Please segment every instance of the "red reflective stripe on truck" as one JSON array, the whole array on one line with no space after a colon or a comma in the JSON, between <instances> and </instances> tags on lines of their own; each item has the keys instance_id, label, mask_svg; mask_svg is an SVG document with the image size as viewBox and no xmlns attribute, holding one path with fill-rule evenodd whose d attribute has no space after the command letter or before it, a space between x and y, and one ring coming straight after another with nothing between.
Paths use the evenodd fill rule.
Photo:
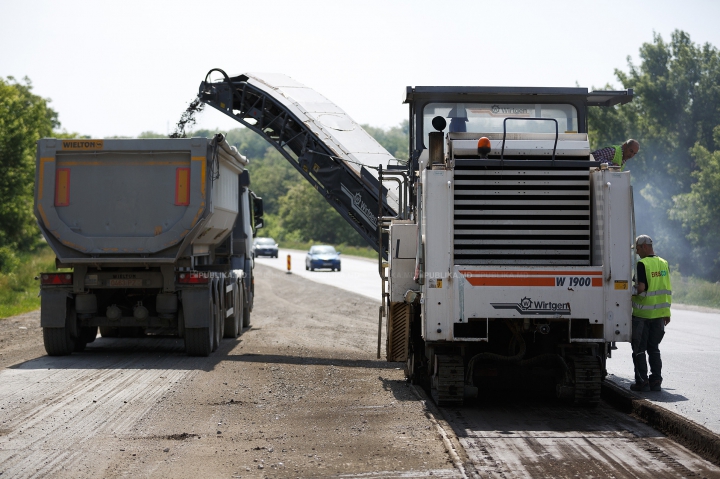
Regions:
<instances>
[{"instance_id":1,"label":"red reflective stripe on truck","mask_svg":"<svg viewBox=\"0 0 720 479\"><path fill-rule=\"evenodd\" d=\"M65 206L69 205L70 168L58 168L56 171L55 198L55 202L54 203L56 207Z\"/></svg>"},{"instance_id":2,"label":"red reflective stripe on truck","mask_svg":"<svg viewBox=\"0 0 720 479\"><path fill-rule=\"evenodd\" d=\"M190 192L189 188L190 182L190 168L177 168L176 171L175 200L175 205L180 205L185 206L189 205L190 199Z\"/></svg>"}]
</instances>

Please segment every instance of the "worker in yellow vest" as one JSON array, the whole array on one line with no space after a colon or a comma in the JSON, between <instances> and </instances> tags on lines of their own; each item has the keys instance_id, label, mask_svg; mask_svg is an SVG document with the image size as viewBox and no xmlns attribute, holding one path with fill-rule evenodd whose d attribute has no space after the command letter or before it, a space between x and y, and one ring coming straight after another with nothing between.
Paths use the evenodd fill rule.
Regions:
<instances>
[{"instance_id":1,"label":"worker in yellow vest","mask_svg":"<svg viewBox=\"0 0 720 479\"><path fill-rule=\"evenodd\" d=\"M635 383L630 386L630 390L644 392L661 390L662 379L661 372L662 364L659 345L665 335L665 327L670 321L670 310L672 293L668 263L654 253L652 239L646 235L636 237L636 252L641 258L637 264L636 282L633 288L632 305L632 345L633 361L635 369ZM651 374L648 378L648 361L650 365Z\"/></svg>"},{"instance_id":2,"label":"worker in yellow vest","mask_svg":"<svg viewBox=\"0 0 720 479\"><path fill-rule=\"evenodd\" d=\"M622 171L624 170L626 162L637 154L639 150L639 142L633 139L629 139L623 143L623 144L599 149L594 151L591 153L595 161L599 161L601 163L606 163L610 165L620 166Z\"/></svg>"}]
</instances>

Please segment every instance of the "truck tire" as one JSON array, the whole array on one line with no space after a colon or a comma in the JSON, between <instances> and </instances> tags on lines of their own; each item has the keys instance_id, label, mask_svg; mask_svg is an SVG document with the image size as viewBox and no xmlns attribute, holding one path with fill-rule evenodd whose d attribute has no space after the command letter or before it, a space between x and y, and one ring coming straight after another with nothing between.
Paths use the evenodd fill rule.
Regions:
<instances>
[{"instance_id":1,"label":"truck tire","mask_svg":"<svg viewBox=\"0 0 720 479\"><path fill-rule=\"evenodd\" d=\"M190 356L194 356L207 357L212 351L212 346L214 342L214 328L205 327L207 328L185 328L185 343L186 353Z\"/></svg>"},{"instance_id":2,"label":"truck tire","mask_svg":"<svg viewBox=\"0 0 720 479\"><path fill-rule=\"evenodd\" d=\"M242 326L243 300L243 293L242 284L237 285L237 286L237 292L233 306L234 314L230 317L226 317L224 321L224 338L238 338Z\"/></svg>"},{"instance_id":3,"label":"truck tire","mask_svg":"<svg viewBox=\"0 0 720 479\"><path fill-rule=\"evenodd\" d=\"M99 329L101 337L106 338L115 338L119 337L119 328L115 327L105 326L100 326Z\"/></svg>"},{"instance_id":4,"label":"truck tire","mask_svg":"<svg viewBox=\"0 0 720 479\"><path fill-rule=\"evenodd\" d=\"M71 325L70 321L76 321L76 316L74 306L68 306L66 312L65 327L58 328L44 327L43 332L44 345L47 353L51 356L62 356L71 354L75 350L76 344L76 340L72 336Z\"/></svg>"},{"instance_id":5,"label":"truck tire","mask_svg":"<svg viewBox=\"0 0 720 479\"><path fill-rule=\"evenodd\" d=\"M212 351L216 351L219 347L221 340L223 336L223 329L224 323L221 317L223 313L223 309L220 302L221 298L218 296L216 296L213 306L213 318L214 328L213 344Z\"/></svg>"},{"instance_id":6,"label":"truck tire","mask_svg":"<svg viewBox=\"0 0 720 479\"><path fill-rule=\"evenodd\" d=\"M250 281L250 285L252 285L252 278L247 278L247 276L241 285L241 287L244 296L243 301L239 304L242 309L241 331L251 326L250 317L250 292L246 292L245 285L245 281Z\"/></svg>"},{"instance_id":7,"label":"truck tire","mask_svg":"<svg viewBox=\"0 0 720 479\"><path fill-rule=\"evenodd\" d=\"M69 327L56 328L44 327L43 330L43 336L45 349L48 355L53 356L62 356L71 354L75 348L75 342L70 335Z\"/></svg>"},{"instance_id":8,"label":"truck tire","mask_svg":"<svg viewBox=\"0 0 720 479\"><path fill-rule=\"evenodd\" d=\"M251 316L250 310L248 306L243 306L243 316L242 320L243 328L247 328L251 326L250 316Z\"/></svg>"},{"instance_id":9,"label":"truck tire","mask_svg":"<svg viewBox=\"0 0 720 479\"><path fill-rule=\"evenodd\" d=\"M98 326L83 326L79 328L79 339L87 344L94 342L97 336L98 332Z\"/></svg>"}]
</instances>

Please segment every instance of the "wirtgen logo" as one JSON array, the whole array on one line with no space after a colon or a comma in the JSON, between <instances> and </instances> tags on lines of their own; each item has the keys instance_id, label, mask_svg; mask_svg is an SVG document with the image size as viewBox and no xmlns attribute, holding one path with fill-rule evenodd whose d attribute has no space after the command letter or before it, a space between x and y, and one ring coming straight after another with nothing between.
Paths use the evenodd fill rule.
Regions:
<instances>
[{"instance_id":1,"label":"wirtgen logo","mask_svg":"<svg viewBox=\"0 0 720 479\"><path fill-rule=\"evenodd\" d=\"M351 202L353 209L361 216L375 229L377 228L377 218L376 213L373 213L369 207L362 201L362 197L359 192L354 194L344 185L341 184L341 188L344 193L348 196Z\"/></svg>"},{"instance_id":2,"label":"wirtgen logo","mask_svg":"<svg viewBox=\"0 0 720 479\"><path fill-rule=\"evenodd\" d=\"M522 315L546 315L550 314L555 315L569 315L571 311L570 303L559 303L543 301L534 301L530 298L524 296L519 303L490 303L496 309L508 309L515 310Z\"/></svg>"}]
</instances>

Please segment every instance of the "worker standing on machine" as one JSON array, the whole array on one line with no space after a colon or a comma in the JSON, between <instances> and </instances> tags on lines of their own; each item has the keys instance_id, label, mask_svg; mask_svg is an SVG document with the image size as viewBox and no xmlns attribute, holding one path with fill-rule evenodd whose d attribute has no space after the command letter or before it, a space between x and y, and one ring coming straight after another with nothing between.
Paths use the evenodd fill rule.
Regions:
<instances>
[{"instance_id":1,"label":"worker standing on machine","mask_svg":"<svg viewBox=\"0 0 720 479\"><path fill-rule=\"evenodd\" d=\"M633 289L632 304L632 345L633 361L635 369L635 383L630 386L630 390L644 392L661 390L662 379L661 372L662 364L659 345L665 335L665 326L670 323L671 285L668 263L654 253L651 237L645 235L641 235L636 238L636 252L640 257L637 266L636 284ZM648 361L650 366L651 374L648 379ZM648 358L646 362L646 351Z\"/></svg>"}]
</instances>

